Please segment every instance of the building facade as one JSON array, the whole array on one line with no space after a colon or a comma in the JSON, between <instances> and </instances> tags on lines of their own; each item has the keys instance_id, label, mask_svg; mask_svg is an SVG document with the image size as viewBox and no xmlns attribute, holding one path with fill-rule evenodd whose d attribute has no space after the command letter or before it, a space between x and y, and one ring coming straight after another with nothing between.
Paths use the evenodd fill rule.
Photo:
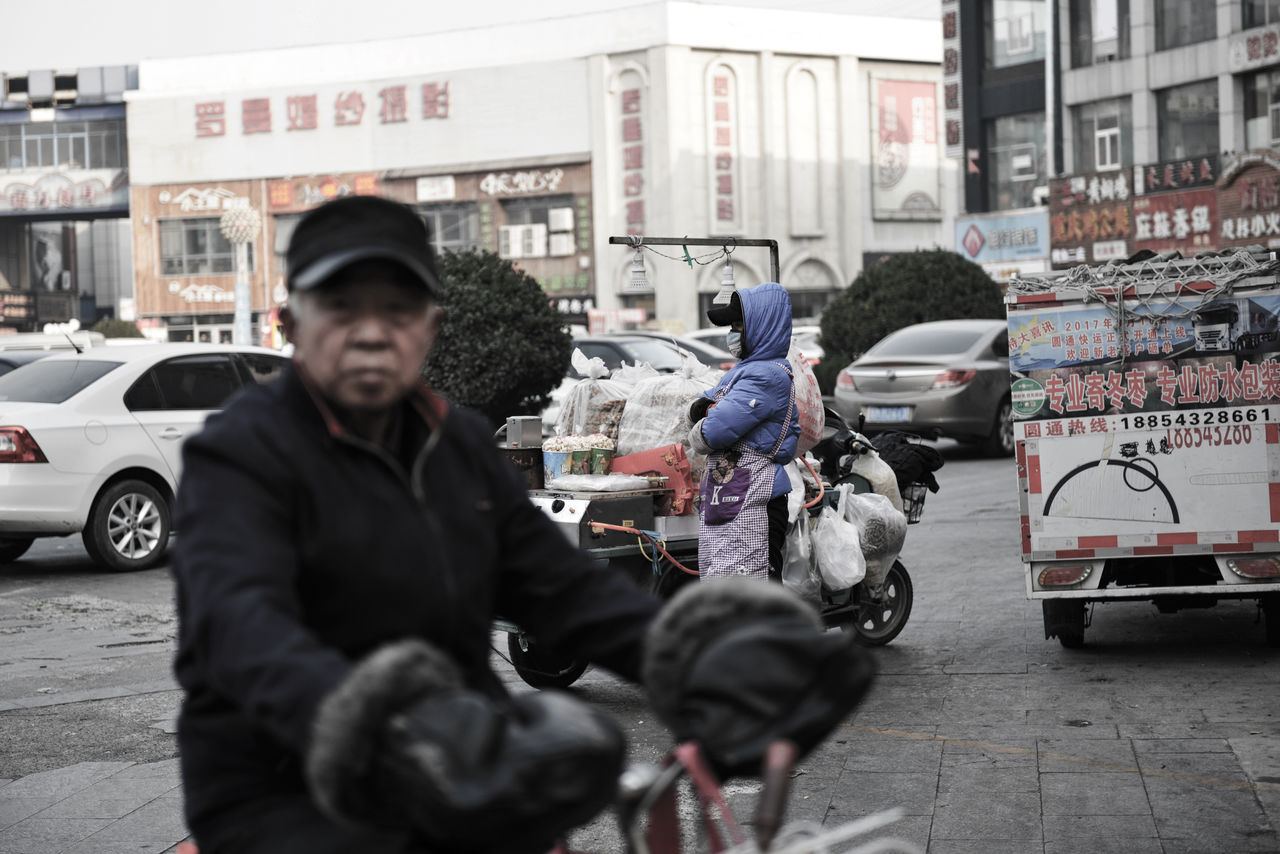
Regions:
<instances>
[{"instance_id":1,"label":"building facade","mask_svg":"<svg viewBox=\"0 0 1280 854\"><path fill-rule=\"evenodd\" d=\"M651 320L675 330L696 328L721 283L724 249L647 247L643 279L632 276L634 249L609 241L631 235L721 237L732 257L739 287L769 279L768 252L733 245L736 237L777 239L782 281L792 292L797 316L813 315L874 256L946 243L956 206L952 165L942 157L938 22L762 9L740 10L733 27L723 27L723 7L659 3L565 20L351 45L332 45L142 63L142 86L127 98L137 315L156 337L214 341L231 336L236 274L233 249L217 226L224 211L246 205L259 211L262 225L249 254L249 289L256 328L266 330L284 297L283 251L299 214L325 200L349 193L374 193L407 202L427 218L439 249L484 248L514 261L537 280L569 322L587 323L590 313L637 307Z\"/></svg>"},{"instance_id":2,"label":"building facade","mask_svg":"<svg viewBox=\"0 0 1280 854\"><path fill-rule=\"evenodd\" d=\"M45 324L75 322L88 326L105 316L130 316L133 311L131 269L132 231L129 220L129 177L124 92L137 85L136 67L85 67L69 73L41 70L5 75L0 104L0 333L39 331Z\"/></svg>"}]
</instances>

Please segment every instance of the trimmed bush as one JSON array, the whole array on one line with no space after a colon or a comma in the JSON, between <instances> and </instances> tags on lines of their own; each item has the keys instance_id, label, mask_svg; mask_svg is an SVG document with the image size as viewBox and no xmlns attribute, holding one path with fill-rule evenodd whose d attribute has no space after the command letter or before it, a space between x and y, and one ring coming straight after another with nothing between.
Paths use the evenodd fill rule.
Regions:
<instances>
[{"instance_id":1,"label":"trimmed bush","mask_svg":"<svg viewBox=\"0 0 1280 854\"><path fill-rule=\"evenodd\" d=\"M104 317L94 324L90 331L102 334L105 338L141 338L145 337L135 323L112 317Z\"/></svg>"},{"instance_id":2,"label":"trimmed bush","mask_svg":"<svg viewBox=\"0 0 1280 854\"><path fill-rule=\"evenodd\" d=\"M442 252L440 264L444 287L442 302L445 314L437 343L423 374L429 384L453 401L484 413L496 427L513 415L537 415L549 402L550 392L563 380L569 368L572 341L561 317L535 279L490 251Z\"/></svg>"},{"instance_id":3,"label":"trimmed bush","mask_svg":"<svg viewBox=\"0 0 1280 854\"><path fill-rule=\"evenodd\" d=\"M825 369L819 379L826 393L832 388L839 370L890 332L917 323L956 318L1002 318L1005 314L1001 288L978 265L951 251L936 248L893 255L862 271L852 284L829 303L821 317L822 343L826 354L819 368Z\"/></svg>"}]
</instances>

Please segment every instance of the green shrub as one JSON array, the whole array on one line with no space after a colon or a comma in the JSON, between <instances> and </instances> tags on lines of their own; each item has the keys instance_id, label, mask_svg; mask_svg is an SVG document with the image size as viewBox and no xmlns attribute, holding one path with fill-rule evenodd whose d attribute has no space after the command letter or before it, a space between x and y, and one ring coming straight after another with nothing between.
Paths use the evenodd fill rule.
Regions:
<instances>
[{"instance_id":1,"label":"green shrub","mask_svg":"<svg viewBox=\"0 0 1280 854\"><path fill-rule=\"evenodd\" d=\"M105 338L140 338L145 337L137 325L133 322L111 317L104 317L95 324L90 331L102 334Z\"/></svg>"},{"instance_id":2,"label":"green shrub","mask_svg":"<svg viewBox=\"0 0 1280 854\"><path fill-rule=\"evenodd\" d=\"M839 370L887 334L905 326L928 321L962 318L999 318L1005 316L1001 289L980 267L951 251L936 248L891 256L862 271L849 287L834 298L824 311L821 319L822 345L826 352L821 365L820 385L826 380L833 386Z\"/></svg>"},{"instance_id":3,"label":"green shrub","mask_svg":"<svg viewBox=\"0 0 1280 854\"><path fill-rule=\"evenodd\" d=\"M442 300L445 316L437 343L423 374L428 383L454 402L483 412L496 427L512 415L536 415L548 404L550 392L562 381L569 367L571 339L560 313L556 312L536 280L490 251L443 252L440 261L444 289Z\"/></svg>"}]
</instances>

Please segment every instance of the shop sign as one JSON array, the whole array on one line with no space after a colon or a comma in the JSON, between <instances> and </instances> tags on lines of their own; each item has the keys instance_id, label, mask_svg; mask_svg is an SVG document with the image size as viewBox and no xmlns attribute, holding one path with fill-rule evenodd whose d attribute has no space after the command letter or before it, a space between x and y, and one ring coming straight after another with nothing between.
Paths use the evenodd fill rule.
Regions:
<instances>
[{"instance_id":1,"label":"shop sign","mask_svg":"<svg viewBox=\"0 0 1280 854\"><path fill-rule=\"evenodd\" d=\"M168 282L168 289L169 293L177 296L187 303L224 303L231 304L235 302L235 295L234 290L228 290L212 284L200 284L194 283L184 286L177 280Z\"/></svg>"},{"instance_id":2,"label":"shop sign","mask_svg":"<svg viewBox=\"0 0 1280 854\"><path fill-rule=\"evenodd\" d=\"M944 114L945 153L948 158L960 158L963 154L963 106L961 65L960 6L958 0L942 0L943 57L943 92Z\"/></svg>"},{"instance_id":3,"label":"shop sign","mask_svg":"<svg viewBox=\"0 0 1280 854\"><path fill-rule=\"evenodd\" d=\"M1214 154L1194 158L1177 160L1151 165L1133 167L1133 192L1135 196L1151 193L1191 189L1214 186L1218 179L1219 163L1218 156Z\"/></svg>"},{"instance_id":4,"label":"shop sign","mask_svg":"<svg viewBox=\"0 0 1280 854\"><path fill-rule=\"evenodd\" d=\"M1050 258L1054 267L1099 263L1128 257L1132 234L1132 210L1128 178L1125 172L1112 172L1050 180Z\"/></svg>"},{"instance_id":5,"label":"shop sign","mask_svg":"<svg viewBox=\"0 0 1280 854\"><path fill-rule=\"evenodd\" d=\"M380 189L377 174L359 174L351 176L325 176L273 181L267 183L268 205L274 210L296 210L307 209L337 198L352 195L377 195Z\"/></svg>"},{"instance_id":6,"label":"shop sign","mask_svg":"<svg viewBox=\"0 0 1280 854\"><path fill-rule=\"evenodd\" d=\"M1280 25L1273 25L1252 29L1231 35L1228 41L1228 56L1229 70L1233 73L1269 66L1280 62Z\"/></svg>"},{"instance_id":7,"label":"shop sign","mask_svg":"<svg viewBox=\"0 0 1280 854\"><path fill-rule=\"evenodd\" d=\"M489 173L479 182L479 189L490 196L509 195L523 195L535 193L555 193L564 177L564 170L557 168L541 170Z\"/></svg>"},{"instance_id":8,"label":"shop sign","mask_svg":"<svg viewBox=\"0 0 1280 854\"><path fill-rule=\"evenodd\" d=\"M621 193L624 217L624 232L629 235L641 235L645 232L646 212L646 192L649 157L647 153L648 79L641 66L623 68L619 73L612 91L616 93L616 113L611 112L612 120L617 122L618 161L621 165ZM624 289L630 290L630 277L623 282ZM647 284L638 291L648 292L652 288Z\"/></svg>"},{"instance_id":9,"label":"shop sign","mask_svg":"<svg viewBox=\"0 0 1280 854\"><path fill-rule=\"evenodd\" d=\"M743 211L739 192L741 183L740 166L741 131L738 120L738 90L736 77L729 66L721 65L711 70L708 102L710 113L706 118L707 125L709 160L709 208L713 213L714 233L740 233L743 227Z\"/></svg>"},{"instance_id":10,"label":"shop sign","mask_svg":"<svg viewBox=\"0 0 1280 854\"><path fill-rule=\"evenodd\" d=\"M175 206L184 213L219 212L249 205L248 197L237 196L235 192L219 186L202 188L189 187L175 195L167 190L161 190L156 197L159 204Z\"/></svg>"},{"instance_id":11,"label":"shop sign","mask_svg":"<svg viewBox=\"0 0 1280 854\"><path fill-rule=\"evenodd\" d=\"M0 295L0 316L5 320L25 320L32 317L32 294L24 292L2 291Z\"/></svg>"},{"instance_id":12,"label":"shop sign","mask_svg":"<svg viewBox=\"0 0 1280 854\"><path fill-rule=\"evenodd\" d=\"M1144 196L1133 200L1133 233L1135 250L1150 250L1157 253L1176 250L1189 257L1200 252L1215 249L1217 206L1217 195L1213 189L1197 190Z\"/></svg>"},{"instance_id":13,"label":"shop sign","mask_svg":"<svg viewBox=\"0 0 1280 854\"><path fill-rule=\"evenodd\" d=\"M1006 262L1021 259L1043 259L1049 256L1049 216L1047 211L1037 210L1031 212L962 217L957 219L955 228L957 252L967 259L980 264L991 262Z\"/></svg>"},{"instance_id":14,"label":"shop sign","mask_svg":"<svg viewBox=\"0 0 1280 854\"><path fill-rule=\"evenodd\" d=\"M193 104L193 135L198 139L243 135L314 131L321 127L344 127L406 123L412 120L448 119L450 110L449 82L432 81L413 85L397 83L351 86L323 99L317 93L299 92L279 95L203 101Z\"/></svg>"},{"instance_id":15,"label":"shop sign","mask_svg":"<svg viewBox=\"0 0 1280 854\"><path fill-rule=\"evenodd\" d=\"M19 173L6 175L0 182L0 215L51 212L96 211L106 209L127 209L129 188L127 169L103 169L99 170L75 170L64 173Z\"/></svg>"},{"instance_id":16,"label":"shop sign","mask_svg":"<svg viewBox=\"0 0 1280 854\"><path fill-rule=\"evenodd\" d=\"M990 278L997 282L1007 282L1015 278L1028 275L1037 275L1047 272L1049 268L1049 262L1047 257L1037 259L1016 261L988 262L979 264Z\"/></svg>"},{"instance_id":17,"label":"shop sign","mask_svg":"<svg viewBox=\"0 0 1280 854\"><path fill-rule=\"evenodd\" d=\"M875 108L873 138L873 218L880 220L936 220L941 218L939 161L940 149L937 132L936 99L936 84L931 81L872 79Z\"/></svg>"},{"instance_id":18,"label":"shop sign","mask_svg":"<svg viewBox=\"0 0 1280 854\"><path fill-rule=\"evenodd\" d=\"M443 175L441 176L429 176L419 177L416 182L416 201L423 202L450 201L456 197L456 184L453 175Z\"/></svg>"},{"instance_id":19,"label":"shop sign","mask_svg":"<svg viewBox=\"0 0 1280 854\"><path fill-rule=\"evenodd\" d=\"M1280 248L1280 154L1268 150L1246 152L1230 160L1223 170L1217 193L1219 218L1217 246L1223 248L1241 247L1260 244L1269 248Z\"/></svg>"}]
</instances>

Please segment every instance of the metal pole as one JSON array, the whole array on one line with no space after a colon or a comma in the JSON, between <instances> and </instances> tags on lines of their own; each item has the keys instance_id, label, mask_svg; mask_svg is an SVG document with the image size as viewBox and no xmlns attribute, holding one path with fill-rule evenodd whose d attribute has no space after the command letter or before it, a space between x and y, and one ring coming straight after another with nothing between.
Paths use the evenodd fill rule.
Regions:
<instances>
[{"instance_id":1,"label":"metal pole","mask_svg":"<svg viewBox=\"0 0 1280 854\"><path fill-rule=\"evenodd\" d=\"M771 281L780 282L780 268L778 242L772 239L726 238L653 237L645 236L610 236L609 244L631 246L635 244L665 246L731 246L735 249L739 247L768 247L770 254L770 263Z\"/></svg>"},{"instance_id":2,"label":"metal pole","mask_svg":"<svg viewBox=\"0 0 1280 854\"><path fill-rule=\"evenodd\" d=\"M248 242L235 243L236 255L236 280L234 294L234 310L233 343L237 345L247 345L255 343L252 338L251 311L251 295L248 278Z\"/></svg>"}]
</instances>

